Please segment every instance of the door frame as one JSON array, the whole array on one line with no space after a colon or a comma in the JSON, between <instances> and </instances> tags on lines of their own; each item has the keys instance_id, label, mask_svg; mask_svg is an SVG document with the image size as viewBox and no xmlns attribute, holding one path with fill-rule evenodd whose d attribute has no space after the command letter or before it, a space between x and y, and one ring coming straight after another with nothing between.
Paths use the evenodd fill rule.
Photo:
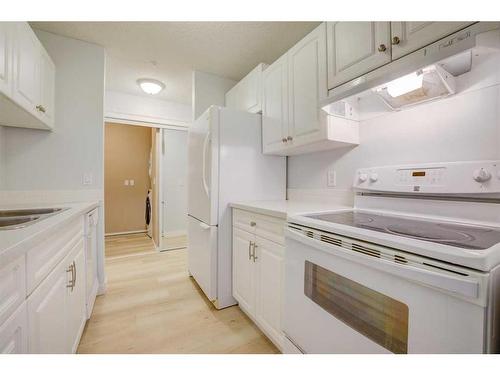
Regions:
<instances>
[{"instance_id":1,"label":"door frame","mask_svg":"<svg viewBox=\"0 0 500 375\"><path fill-rule=\"evenodd\" d=\"M164 129L183 131L188 131L189 125L191 124L184 125L170 124L172 125L143 121L139 121L134 118L125 115L120 118L105 116L104 119L103 124L112 123L135 126L141 126L156 129L157 135L156 139L157 141L154 148L158 161L156 165L157 187L156 212L160 213L153 229L153 232L159 233L159 243L157 243L153 240L157 251L161 251L162 247L163 210L162 211L163 202L160 198L163 192L161 168L162 166L162 159L164 147L163 137ZM102 162L104 165L104 154L103 152ZM103 212L105 203L104 201Z\"/></svg>"}]
</instances>

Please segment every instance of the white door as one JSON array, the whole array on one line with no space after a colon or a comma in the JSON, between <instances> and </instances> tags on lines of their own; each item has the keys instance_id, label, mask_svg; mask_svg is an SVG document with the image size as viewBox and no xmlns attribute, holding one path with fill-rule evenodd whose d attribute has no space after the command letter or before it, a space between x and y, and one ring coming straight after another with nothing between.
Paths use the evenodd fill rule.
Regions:
<instances>
[{"instance_id":1,"label":"white door","mask_svg":"<svg viewBox=\"0 0 500 375\"><path fill-rule=\"evenodd\" d=\"M40 65L40 106L38 112L41 119L48 125L52 127L54 125L55 95L55 66L51 59L45 51L41 48Z\"/></svg>"},{"instance_id":2,"label":"white door","mask_svg":"<svg viewBox=\"0 0 500 375\"><path fill-rule=\"evenodd\" d=\"M284 247L273 242L258 237L256 249L256 281L257 287L256 310L256 317L257 321L279 346L282 346L283 335L281 325L282 307L283 285L283 269Z\"/></svg>"},{"instance_id":3,"label":"white door","mask_svg":"<svg viewBox=\"0 0 500 375\"><path fill-rule=\"evenodd\" d=\"M195 280L210 301L214 301L217 297L217 226L210 226L203 222L191 216L188 216L188 269L190 274Z\"/></svg>"},{"instance_id":4,"label":"white door","mask_svg":"<svg viewBox=\"0 0 500 375\"><path fill-rule=\"evenodd\" d=\"M29 297L27 301L29 336L28 344L30 353L69 353L70 349L68 343L67 324L68 288L71 273L69 269L69 265L66 257L37 288Z\"/></svg>"},{"instance_id":5,"label":"white door","mask_svg":"<svg viewBox=\"0 0 500 375\"><path fill-rule=\"evenodd\" d=\"M391 62L390 26L390 22L327 22L328 67L328 88L331 89L360 76L385 64Z\"/></svg>"},{"instance_id":6,"label":"white door","mask_svg":"<svg viewBox=\"0 0 500 375\"><path fill-rule=\"evenodd\" d=\"M27 318L26 303L23 303L0 327L0 354L24 354L28 353L28 335L27 328L28 330Z\"/></svg>"},{"instance_id":7,"label":"white door","mask_svg":"<svg viewBox=\"0 0 500 375\"><path fill-rule=\"evenodd\" d=\"M467 26L474 22L391 22L392 57L392 59L396 59L434 42Z\"/></svg>"},{"instance_id":8,"label":"white door","mask_svg":"<svg viewBox=\"0 0 500 375\"><path fill-rule=\"evenodd\" d=\"M282 150L286 148L286 138L288 134L288 55L286 54L277 60L264 71L263 76L263 107L262 126L263 148L263 153L270 153Z\"/></svg>"},{"instance_id":9,"label":"white door","mask_svg":"<svg viewBox=\"0 0 500 375\"><path fill-rule=\"evenodd\" d=\"M35 35L27 23L18 23L15 32L14 55L14 84L13 97L16 102L28 111L35 114L36 108L40 103L40 74L39 70L40 52L40 45Z\"/></svg>"},{"instance_id":10,"label":"white door","mask_svg":"<svg viewBox=\"0 0 500 375\"><path fill-rule=\"evenodd\" d=\"M2 22L0 25L0 92L10 97L12 89L12 65L12 36L13 24L6 22Z\"/></svg>"},{"instance_id":11,"label":"white door","mask_svg":"<svg viewBox=\"0 0 500 375\"><path fill-rule=\"evenodd\" d=\"M188 214L209 225L217 225L217 203L218 196L217 191L212 191L212 180L217 179L218 156L217 152L218 109L213 106L196 120L188 130Z\"/></svg>"},{"instance_id":12,"label":"white door","mask_svg":"<svg viewBox=\"0 0 500 375\"><path fill-rule=\"evenodd\" d=\"M252 257L253 245L255 242L255 235L245 231L233 227L233 245L232 249L233 261L233 295L240 305L248 314L255 314L255 290L254 271L255 265Z\"/></svg>"},{"instance_id":13,"label":"white door","mask_svg":"<svg viewBox=\"0 0 500 375\"><path fill-rule=\"evenodd\" d=\"M326 117L320 107L320 103L327 95L326 25L323 23L298 43L288 52L289 86L289 118L288 145L295 146L309 143L326 138Z\"/></svg>"},{"instance_id":14,"label":"white door","mask_svg":"<svg viewBox=\"0 0 500 375\"><path fill-rule=\"evenodd\" d=\"M68 345L72 353L76 352L82 332L86 321L86 281L85 262L83 241L80 241L75 250L72 251L73 255L72 261L73 267L73 274L71 279L72 287L67 289L68 295L68 307L67 311L68 315L67 333L69 342Z\"/></svg>"},{"instance_id":15,"label":"white door","mask_svg":"<svg viewBox=\"0 0 500 375\"><path fill-rule=\"evenodd\" d=\"M187 230L187 170L188 166L187 161L187 130L179 130L163 129L163 149L161 165L161 176L162 182L161 186L163 219L162 222L162 236L178 236L186 234Z\"/></svg>"}]
</instances>

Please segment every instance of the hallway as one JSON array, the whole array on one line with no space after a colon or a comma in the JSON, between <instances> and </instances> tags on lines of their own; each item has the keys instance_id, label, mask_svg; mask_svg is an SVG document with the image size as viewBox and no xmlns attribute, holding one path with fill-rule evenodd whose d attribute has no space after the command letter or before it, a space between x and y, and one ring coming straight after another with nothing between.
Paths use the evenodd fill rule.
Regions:
<instances>
[{"instance_id":1,"label":"hallway","mask_svg":"<svg viewBox=\"0 0 500 375\"><path fill-rule=\"evenodd\" d=\"M88 321L78 349L78 353L170 353L174 354L201 353L278 353L277 349L245 315L237 306L218 311L207 300L187 272L187 249L174 250L160 253L147 246L148 238L144 235L106 237L106 269L108 280L106 294L97 298L91 319Z\"/></svg>"}]
</instances>

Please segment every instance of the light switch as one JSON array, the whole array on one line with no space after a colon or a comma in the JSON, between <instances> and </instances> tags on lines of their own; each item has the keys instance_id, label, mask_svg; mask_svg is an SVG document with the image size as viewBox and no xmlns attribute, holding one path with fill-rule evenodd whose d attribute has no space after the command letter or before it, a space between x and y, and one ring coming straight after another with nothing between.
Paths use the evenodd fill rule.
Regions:
<instances>
[{"instance_id":1,"label":"light switch","mask_svg":"<svg viewBox=\"0 0 500 375\"><path fill-rule=\"evenodd\" d=\"M92 173L84 173L82 177L82 184L85 185L92 185L92 182L93 178Z\"/></svg>"},{"instance_id":2,"label":"light switch","mask_svg":"<svg viewBox=\"0 0 500 375\"><path fill-rule=\"evenodd\" d=\"M327 187L335 187L336 185L336 174L335 170L329 170L327 173Z\"/></svg>"},{"instance_id":3,"label":"light switch","mask_svg":"<svg viewBox=\"0 0 500 375\"><path fill-rule=\"evenodd\" d=\"M129 180L124 180L124 186L129 186Z\"/></svg>"},{"instance_id":4,"label":"light switch","mask_svg":"<svg viewBox=\"0 0 500 375\"><path fill-rule=\"evenodd\" d=\"M135 181L133 179L129 180L129 182L130 186L134 186L135 185Z\"/></svg>"}]
</instances>

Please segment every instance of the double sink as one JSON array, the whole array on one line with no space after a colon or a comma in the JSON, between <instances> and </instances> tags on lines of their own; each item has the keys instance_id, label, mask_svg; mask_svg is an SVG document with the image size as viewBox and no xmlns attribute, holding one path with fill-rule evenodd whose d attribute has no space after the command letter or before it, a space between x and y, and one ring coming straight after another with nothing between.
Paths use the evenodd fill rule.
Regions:
<instances>
[{"instance_id":1,"label":"double sink","mask_svg":"<svg viewBox=\"0 0 500 375\"><path fill-rule=\"evenodd\" d=\"M4 230L19 229L35 223L61 212L69 208L41 208L39 209L28 209L6 210L0 210L0 230Z\"/></svg>"}]
</instances>

